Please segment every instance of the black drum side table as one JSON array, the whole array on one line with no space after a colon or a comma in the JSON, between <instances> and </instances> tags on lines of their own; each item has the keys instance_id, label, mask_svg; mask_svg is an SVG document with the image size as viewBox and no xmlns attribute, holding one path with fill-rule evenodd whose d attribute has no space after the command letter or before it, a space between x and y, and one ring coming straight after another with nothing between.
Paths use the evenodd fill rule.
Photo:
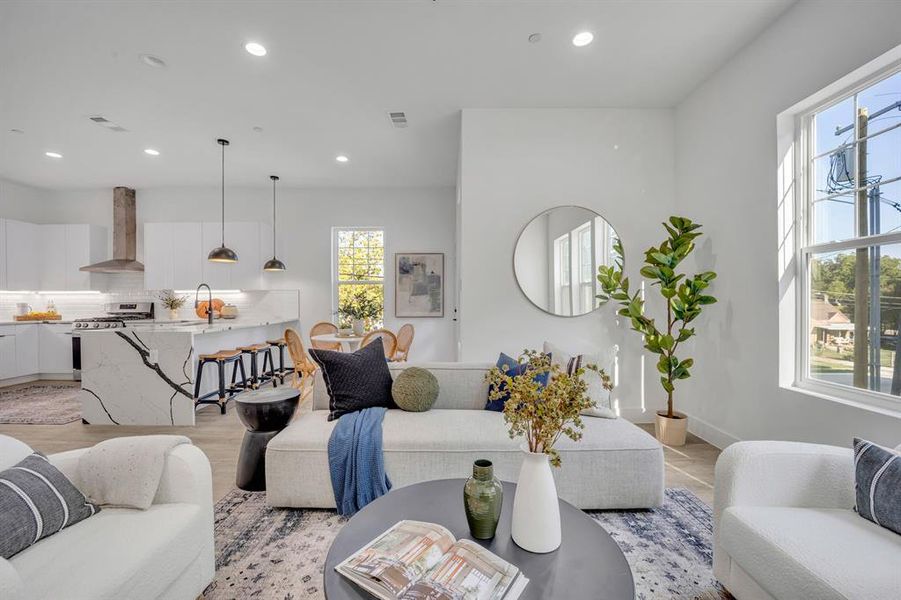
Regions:
<instances>
[{"instance_id":1,"label":"black drum side table","mask_svg":"<svg viewBox=\"0 0 901 600\"><path fill-rule=\"evenodd\" d=\"M243 392L235 398L236 411L241 421L247 429L244 435L237 465L236 486L247 491L262 491L266 489L265 470L265 455L268 442L289 424L298 406L301 391L290 387Z\"/></svg>"}]
</instances>

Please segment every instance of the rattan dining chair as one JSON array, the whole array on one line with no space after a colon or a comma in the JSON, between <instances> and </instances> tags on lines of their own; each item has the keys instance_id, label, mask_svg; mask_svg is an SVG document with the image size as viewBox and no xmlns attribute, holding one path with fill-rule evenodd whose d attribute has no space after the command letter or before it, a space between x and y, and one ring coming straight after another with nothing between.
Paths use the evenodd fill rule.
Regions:
<instances>
[{"instance_id":1,"label":"rattan dining chair","mask_svg":"<svg viewBox=\"0 0 901 600\"><path fill-rule=\"evenodd\" d=\"M390 360L393 362L406 362L409 357L409 353L415 334L415 330L412 324L408 323L401 326L396 336L397 345L395 351Z\"/></svg>"},{"instance_id":2,"label":"rattan dining chair","mask_svg":"<svg viewBox=\"0 0 901 600\"><path fill-rule=\"evenodd\" d=\"M338 351L342 351L342 345L338 342L328 342L318 341L314 339L314 336L328 334L337 334L339 330L337 326L330 322L320 322L311 327L310 336L311 347L315 349Z\"/></svg>"},{"instance_id":3,"label":"rattan dining chair","mask_svg":"<svg viewBox=\"0 0 901 600\"><path fill-rule=\"evenodd\" d=\"M294 366L293 377L291 385L301 391L301 404L305 400L306 396L311 392L313 384L313 379L317 366L310 358L305 349L300 335L292 328L285 329L284 337L292 362Z\"/></svg>"},{"instance_id":4,"label":"rattan dining chair","mask_svg":"<svg viewBox=\"0 0 901 600\"><path fill-rule=\"evenodd\" d=\"M381 338L386 359L390 359L395 353L397 346L397 338L390 330L384 329L378 329L367 333L361 342L360 348L364 347L378 338Z\"/></svg>"}]
</instances>

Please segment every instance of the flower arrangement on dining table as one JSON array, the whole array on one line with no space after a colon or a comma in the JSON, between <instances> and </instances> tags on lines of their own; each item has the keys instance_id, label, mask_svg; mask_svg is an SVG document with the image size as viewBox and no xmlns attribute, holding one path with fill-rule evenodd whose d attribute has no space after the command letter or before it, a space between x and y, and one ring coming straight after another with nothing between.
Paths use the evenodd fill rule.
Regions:
<instances>
[{"instance_id":1,"label":"flower arrangement on dining table","mask_svg":"<svg viewBox=\"0 0 901 600\"><path fill-rule=\"evenodd\" d=\"M584 426L581 413L595 405L588 393L588 385L582 376L588 371L596 372L600 376L604 390L613 390L612 380L604 370L592 364L582 366L570 374L564 371L560 365L553 362L550 355L527 349L517 359L522 370L520 374L510 374L508 368L493 367L485 376L489 385L489 400L507 399L502 410L511 438L523 437L530 452L547 454L551 465L557 467L561 466L561 458L555 447L556 442L564 435L574 441L581 441Z\"/></svg>"}]
</instances>

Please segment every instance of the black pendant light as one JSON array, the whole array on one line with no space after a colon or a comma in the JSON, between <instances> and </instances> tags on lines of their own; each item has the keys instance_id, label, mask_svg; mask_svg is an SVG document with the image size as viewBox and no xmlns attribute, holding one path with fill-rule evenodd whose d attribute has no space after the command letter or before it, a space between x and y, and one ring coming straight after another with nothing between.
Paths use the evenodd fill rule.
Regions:
<instances>
[{"instance_id":1,"label":"black pendant light","mask_svg":"<svg viewBox=\"0 0 901 600\"><path fill-rule=\"evenodd\" d=\"M208 255L209 262L228 263L234 263L238 262L238 256L236 252L225 246L225 157L225 147L229 145L229 141L224 139L218 139L217 143L221 144L222 152L221 199L221 246L212 250Z\"/></svg>"},{"instance_id":2,"label":"black pendant light","mask_svg":"<svg viewBox=\"0 0 901 600\"><path fill-rule=\"evenodd\" d=\"M276 183L279 179L279 177L275 175L271 175L270 178L273 183L273 216L272 220L273 226L273 257L264 264L263 270L271 272L286 271L286 266L282 261L276 258Z\"/></svg>"}]
</instances>

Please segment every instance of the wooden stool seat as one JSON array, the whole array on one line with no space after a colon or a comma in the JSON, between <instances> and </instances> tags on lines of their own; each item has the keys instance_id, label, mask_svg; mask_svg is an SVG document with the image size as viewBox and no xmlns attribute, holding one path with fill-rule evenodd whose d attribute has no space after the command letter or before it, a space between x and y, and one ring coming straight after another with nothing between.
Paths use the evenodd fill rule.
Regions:
<instances>
[{"instance_id":1,"label":"wooden stool seat","mask_svg":"<svg viewBox=\"0 0 901 600\"><path fill-rule=\"evenodd\" d=\"M242 346L237 348L237 351L244 352L256 352L266 350L269 348L269 344L251 344L253 345Z\"/></svg>"},{"instance_id":2,"label":"wooden stool seat","mask_svg":"<svg viewBox=\"0 0 901 600\"><path fill-rule=\"evenodd\" d=\"M268 340L267 339L267 344L274 346L277 346L286 345L286 342L284 338L278 338L280 339Z\"/></svg>"},{"instance_id":3,"label":"wooden stool seat","mask_svg":"<svg viewBox=\"0 0 901 600\"><path fill-rule=\"evenodd\" d=\"M203 354L199 355L199 360L214 361L225 360L237 357L242 353L238 350L222 350L218 352L211 354Z\"/></svg>"}]
</instances>

